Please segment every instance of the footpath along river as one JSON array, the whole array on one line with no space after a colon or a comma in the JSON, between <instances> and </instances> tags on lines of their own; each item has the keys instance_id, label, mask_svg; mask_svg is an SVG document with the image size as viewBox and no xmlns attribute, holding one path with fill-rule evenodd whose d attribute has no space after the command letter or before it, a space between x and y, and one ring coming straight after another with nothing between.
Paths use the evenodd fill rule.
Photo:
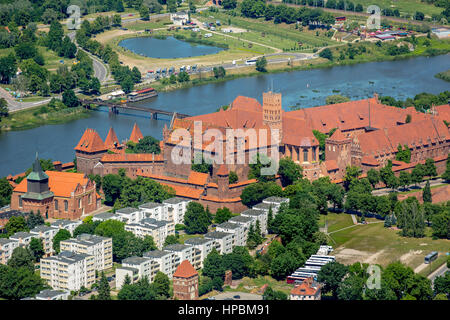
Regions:
<instances>
[{"instance_id":1,"label":"footpath along river","mask_svg":"<svg viewBox=\"0 0 450 320\"><path fill-rule=\"evenodd\" d=\"M215 83L161 93L157 97L137 103L142 106L173 111L191 115L196 115L213 112L220 106L228 104L240 94L262 100L262 92L273 86L274 91L282 93L282 102L284 110L288 111L290 106L311 107L325 104L325 97L334 94L348 95L352 100L367 98L375 92L382 96L388 95L402 100L422 92L437 94L450 89L449 83L434 77L436 73L450 69L450 54L432 57L421 57L398 61L378 62L303 71L297 71L243 78L220 83ZM105 107L93 113L91 117L59 125L48 125L23 131L0 132L0 177L21 172L30 167L37 150L40 158L50 159L65 162L73 161L75 153L73 149L86 128L94 128L104 140L109 129L113 127L121 141L129 137L134 123L136 122L144 135L151 135L158 139L162 139L162 129L171 119L162 115L159 120L150 119L149 115L131 111L117 115L110 115Z\"/></svg>"}]
</instances>

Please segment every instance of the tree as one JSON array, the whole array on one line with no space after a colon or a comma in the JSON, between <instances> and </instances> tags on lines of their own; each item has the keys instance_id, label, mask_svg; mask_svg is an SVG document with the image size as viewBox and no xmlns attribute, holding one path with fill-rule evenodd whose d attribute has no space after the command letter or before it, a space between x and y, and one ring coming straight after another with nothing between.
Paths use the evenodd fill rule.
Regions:
<instances>
[{"instance_id":1,"label":"tree","mask_svg":"<svg viewBox=\"0 0 450 320\"><path fill-rule=\"evenodd\" d=\"M70 108L75 107L76 107L80 104L79 100L76 96L73 90L69 89L69 90L64 91L62 95L62 101L64 104L65 105Z\"/></svg>"},{"instance_id":2,"label":"tree","mask_svg":"<svg viewBox=\"0 0 450 320\"><path fill-rule=\"evenodd\" d=\"M177 81L181 83L184 82L188 82L190 79L190 77L188 73L184 71L183 71L178 74Z\"/></svg>"},{"instance_id":3,"label":"tree","mask_svg":"<svg viewBox=\"0 0 450 320\"><path fill-rule=\"evenodd\" d=\"M263 56L259 58L258 58L256 62L256 70L260 72L266 72L267 61L265 57Z\"/></svg>"},{"instance_id":4,"label":"tree","mask_svg":"<svg viewBox=\"0 0 450 320\"><path fill-rule=\"evenodd\" d=\"M29 213L26 222L27 220L27 226L30 230L36 227L36 226L43 225L45 221L44 222L44 218L41 215L39 209L38 212L35 214L32 212Z\"/></svg>"},{"instance_id":5,"label":"tree","mask_svg":"<svg viewBox=\"0 0 450 320\"><path fill-rule=\"evenodd\" d=\"M346 169L345 178L344 176L344 181L343 185L344 185L346 191L348 191L350 187L351 184L358 180L358 178L361 174L362 172L360 168L355 166L348 166Z\"/></svg>"},{"instance_id":6,"label":"tree","mask_svg":"<svg viewBox=\"0 0 450 320\"><path fill-rule=\"evenodd\" d=\"M60 229L55 235L53 239L53 248L56 253L59 253L60 251L60 242L71 238L71 235L69 231L64 229Z\"/></svg>"},{"instance_id":7,"label":"tree","mask_svg":"<svg viewBox=\"0 0 450 320\"><path fill-rule=\"evenodd\" d=\"M283 191L280 186L273 182L259 182L257 183L251 184L242 190L241 199L243 204L250 207L260 202L264 199L271 196L283 196Z\"/></svg>"},{"instance_id":8,"label":"tree","mask_svg":"<svg viewBox=\"0 0 450 320\"><path fill-rule=\"evenodd\" d=\"M29 247L32 253L35 262L39 262L42 257L44 256L45 252L43 247L43 243L41 238L32 238L29 244Z\"/></svg>"},{"instance_id":9,"label":"tree","mask_svg":"<svg viewBox=\"0 0 450 320\"><path fill-rule=\"evenodd\" d=\"M238 182L238 176L235 171L230 171L229 174L229 184L234 184Z\"/></svg>"},{"instance_id":10,"label":"tree","mask_svg":"<svg viewBox=\"0 0 450 320\"><path fill-rule=\"evenodd\" d=\"M450 153L449 153L447 158L446 165L446 171L441 175L442 179L444 179L446 181L450 181Z\"/></svg>"},{"instance_id":11,"label":"tree","mask_svg":"<svg viewBox=\"0 0 450 320\"><path fill-rule=\"evenodd\" d=\"M268 286L265 290L263 296L263 300L287 300L287 296L284 292L280 291L273 290L272 287Z\"/></svg>"},{"instance_id":12,"label":"tree","mask_svg":"<svg viewBox=\"0 0 450 320\"><path fill-rule=\"evenodd\" d=\"M434 159L428 158L425 163L424 170L424 175L429 177L431 178L437 176L437 172Z\"/></svg>"},{"instance_id":13,"label":"tree","mask_svg":"<svg viewBox=\"0 0 450 320\"><path fill-rule=\"evenodd\" d=\"M0 265L0 297L4 299L11 299L18 300L22 299L26 297L33 297L47 286L44 285L44 280L37 274L32 270L26 267L20 267L18 268L4 265Z\"/></svg>"},{"instance_id":14,"label":"tree","mask_svg":"<svg viewBox=\"0 0 450 320\"><path fill-rule=\"evenodd\" d=\"M435 278L434 283L434 294L436 295L440 294L444 294L447 299L450 297L450 272L448 272L443 275Z\"/></svg>"},{"instance_id":15,"label":"tree","mask_svg":"<svg viewBox=\"0 0 450 320\"><path fill-rule=\"evenodd\" d=\"M190 202L187 206L186 212L184 216L184 221L185 229L188 234L205 233L208 231L208 227L211 221L205 211L204 207L200 203L196 202Z\"/></svg>"},{"instance_id":16,"label":"tree","mask_svg":"<svg viewBox=\"0 0 450 320\"><path fill-rule=\"evenodd\" d=\"M437 238L450 239L450 211L447 207L444 211L438 214L433 215L431 219L432 223L433 237Z\"/></svg>"},{"instance_id":17,"label":"tree","mask_svg":"<svg viewBox=\"0 0 450 320\"><path fill-rule=\"evenodd\" d=\"M169 235L168 237L167 235L165 242L164 241L164 246L175 244L179 244L180 243L176 235Z\"/></svg>"},{"instance_id":18,"label":"tree","mask_svg":"<svg viewBox=\"0 0 450 320\"><path fill-rule=\"evenodd\" d=\"M216 79L220 78L224 78L226 74L226 73L225 69L221 66L219 67L214 67L213 70L214 76Z\"/></svg>"},{"instance_id":19,"label":"tree","mask_svg":"<svg viewBox=\"0 0 450 320\"><path fill-rule=\"evenodd\" d=\"M223 266L222 257L216 250L215 247L207 256L205 260L203 262L203 266L202 275L205 276L209 277L213 279L217 277L221 279L224 277L224 273L225 271Z\"/></svg>"},{"instance_id":20,"label":"tree","mask_svg":"<svg viewBox=\"0 0 450 320\"><path fill-rule=\"evenodd\" d=\"M380 181L380 177L379 172L372 168L367 173L367 177L373 189L375 188L376 184Z\"/></svg>"},{"instance_id":21,"label":"tree","mask_svg":"<svg viewBox=\"0 0 450 320\"><path fill-rule=\"evenodd\" d=\"M140 10L139 8L139 13L141 17L142 20L149 20L149 15L150 11L148 7L144 5L141 5Z\"/></svg>"},{"instance_id":22,"label":"tree","mask_svg":"<svg viewBox=\"0 0 450 320\"><path fill-rule=\"evenodd\" d=\"M363 300L363 291L364 287L365 279L360 277L357 275L350 275L342 281L338 288L337 296L339 300Z\"/></svg>"},{"instance_id":23,"label":"tree","mask_svg":"<svg viewBox=\"0 0 450 320\"><path fill-rule=\"evenodd\" d=\"M13 251L11 256L7 263L8 266L15 269L24 268L30 271L30 272L34 272L34 257L32 252L29 247L18 247L13 250Z\"/></svg>"},{"instance_id":24,"label":"tree","mask_svg":"<svg viewBox=\"0 0 450 320\"><path fill-rule=\"evenodd\" d=\"M403 148L399 142L399 144L397 148L398 152L396 154L396 160L401 161L408 163L410 163L411 155L411 151L406 144Z\"/></svg>"},{"instance_id":25,"label":"tree","mask_svg":"<svg viewBox=\"0 0 450 320\"><path fill-rule=\"evenodd\" d=\"M92 93L95 94L99 94L100 92L101 85L99 79L97 77L93 77L90 82L89 85L89 87Z\"/></svg>"},{"instance_id":26,"label":"tree","mask_svg":"<svg viewBox=\"0 0 450 320\"><path fill-rule=\"evenodd\" d=\"M2 207L10 203L11 196L13 189L12 187L6 178L1 178L0 181L0 207ZM1 111L1 105L0 107L0 113ZM1 120L1 115L0 118Z\"/></svg>"},{"instance_id":27,"label":"tree","mask_svg":"<svg viewBox=\"0 0 450 320\"><path fill-rule=\"evenodd\" d=\"M155 286L150 284L146 276L142 278L135 284L124 284L118 294L118 300L157 300L158 296Z\"/></svg>"},{"instance_id":28,"label":"tree","mask_svg":"<svg viewBox=\"0 0 450 320\"><path fill-rule=\"evenodd\" d=\"M218 224L228 221L232 216L232 214L230 210L228 208L225 207L217 209L214 219L215 223Z\"/></svg>"},{"instance_id":29,"label":"tree","mask_svg":"<svg viewBox=\"0 0 450 320\"><path fill-rule=\"evenodd\" d=\"M9 55L1 57L0 60L0 82L3 83L9 83L11 78L14 77L17 71L17 64L15 55L11 52Z\"/></svg>"},{"instance_id":30,"label":"tree","mask_svg":"<svg viewBox=\"0 0 450 320\"><path fill-rule=\"evenodd\" d=\"M427 181L422 193L422 198L424 203L432 203L432 197L430 185L429 180Z\"/></svg>"},{"instance_id":31,"label":"tree","mask_svg":"<svg viewBox=\"0 0 450 320\"><path fill-rule=\"evenodd\" d=\"M328 48L326 48L320 52L319 55L322 59L323 58L327 59L331 61L333 60L333 56L331 50Z\"/></svg>"},{"instance_id":32,"label":"tree","mask_svg":"<svg viewBox=\"0 0 450 320\"><path fill-rule=\"evenodd\" d=\"M111 300L110 289L109 283L103 271L102 272L98 291L97 300Z\"/></svg>"},{"instance_id":33,"label":"tree","mask_svg":"<svg viewBox=\"0 0 450 320\"><path fill-rule=\"evenodd\" d=\"M227 10L234 9L237 7L237 0L223 0L222 3L223 8Z\"/></svg>"},{"instance_id":34,"label":"tree","mask_svg":"<svg viewBox=\"0 0 450 320\"><path fill-rule=\"evenodd\" d=\"M278 280L284 279L288 275L295 271L301 264L301 261L297 260L298 259L294 255L287 251L287 252L281 254L275 257L270 264L271 276ZM306 259L302 262L304 263Z\"/></svg>"},{"instance_id":35,"label":"tree","mask_svg":"<svg viewBox=\"0 0 450 320\"><path fill-rule=\"evenodd\" d=\"M342 280L348 271L348 267L340 263L336 262L331 262L322 267L318 274L317 281L324 284L323 293L331 292L333 297L336 299L338 296L338 290Z\"/></svg>"},{"instance_id":36,"label":"tree","mask_svg":"<svg viewBox=\"0 0 450 320\"><path fill-rule=\"evenodd\" d=\"M170 282L168 276L164 273L160 271L158 271L154 279L153 284L155 288L157 295L159 295L162 299L166 299L170 297L170 291L169 293L170 287Z\"/></svg>"},{"instance_id":37,"label":"tree","mask_svg":"<svg viewBox=\"0 0 450 320\"><path fill-rule=\"evenodd\" d=\"M8 221L5 226L5 227L8 237L16 233L17 232L27 232L29 231L25 218L22 216L12 216Z\"/></svg>"},{"instance_id":38,"label":"tree","mask_svg":"<svg viewBox=\"0 0 450 320\"><path fill-rule=\"evenodd\" d=\"M326 97L326 104L336 104L350 101L350 100L347 96L339 95L331 95Z\"/></svg>"},{"instance_id":39,"label":"tree","mask_svg":"<svg viewBox=\"0 0 450 320\"><path fill-rule=\"evenodd\" d=\"M404 171L401 171L400 173L399 180L399 184L404 187L405 191L407 187L411 182L411 176L408 172Z\"/></svg>"},{"instance_id":40,"label":"tree","mask_svg":"<svg viewBox=\"0 0 450 320\"><path fill-rule=\"evenodd\" d=\"M288 158L282 158L279 162L279 166L278 173L281 177L281 181L283 186L285 186L289 185L302 178L303 176L303 170L301 166L295 163L292 159Z\"/></svg>"},{"instance_id":41,"label":"tree","mask_svg":"<svg viewBox=\"0 0 450 320\"><path fill-rule=\"evenodd\" d=\"M415 184L417 186L418 183L422 182L423 178L423 177L425 174L425 170L423 165L419 163L414 168L411 173L411 182Z\"/></svg>"},{"instance_id":42,"label":"tree","mask_svg":"<svg viewBox=\"0 0 450 320\"><path fill-rule=\"evenodd\" d=\"M424 13L419 11L416 11L414 17L415 20L423 21L425 16L424 17Z\"/></svg>"}]
</instances>

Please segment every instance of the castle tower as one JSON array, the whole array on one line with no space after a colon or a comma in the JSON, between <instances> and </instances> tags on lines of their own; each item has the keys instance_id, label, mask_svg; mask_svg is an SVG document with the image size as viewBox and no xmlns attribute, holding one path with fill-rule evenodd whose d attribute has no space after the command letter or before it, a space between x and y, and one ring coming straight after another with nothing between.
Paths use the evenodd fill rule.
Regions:
<instances>
[{"instance_id":1,"label":"castle tower","mask_svg":"<svg viewBox=\"0 0 450 320\"><path fill-rule=\"evenodd\" d=\"M119 141L115 132L113 128L111 127L105 140L105 144L104 142L106 148L111 149L117 148L119 145Z\"/></svg>"},{"instance_id":2,"label":"castle tower","mask_svg":"<svg viewBox=\"0 0 450 320\"><path fill-rule=\"evenodd\" d=\"M218 192L221 197L226 197L229 191L229 171L226 165L222 164L219 168L217 172L217 176Z\"/></svg>"},{"instance_id":3,"label":"castle tower","mask_svg":"<svg viewBox=\"0 0 450 320\"><path fill-rule=\"evenodd\" d=\"M136 123L135 123L133 127L132 132L130 136L129 140L135 142L133 143L138 143L143 137L143 135L140 130L140 129Z\"/></svg>"},{"instance_id":4,"label":"castle tower","mask_svg":"<svg viewBox=\"0 0 450 320\"><path fill-rule=\"evenodd\" d=\"M279 129L279 138L281 142L282 136L282 106L281 93L275 93L270 91L263 93L263 123L268 126L272 129Z\"/></svg>"},{"instance_id":5,"label":"castle tower","mask_svg":"<svg viewBox=\"0 0 450 320\"><path fill-rule=\"evenodd\" d=\"M173 288L174 298L181 300L194 300L198 299L198 273L191 264L188 260L184 260L177 268L173 276Z\"/></svg>"},{"instance_id":6,"label":"castle tower","mask_svg":"<svg viewBox=\"0 0 450 320\"><path fill-rule=\"evenodd\" d=\"M86 174L92 174L94 166L99 162L103 155L107 152L107 148L103 141L95 130L87 128L77 145L74 149L76 154L77 164L77 171L82 172Z\"/></svg>"},{"instance_id":7,"label":"castle tower","mask_svg":"<svg viewBox=\"0 0 450 320\"><path fill-rule=\"evenodd\" d=\"M325 146L325 160L335 160L340 170L345 169L349 165L351 165L351 145L352 139L345 136L340 129L336 129L332 136L326 139Z\"/></svg>"}]
</instances>

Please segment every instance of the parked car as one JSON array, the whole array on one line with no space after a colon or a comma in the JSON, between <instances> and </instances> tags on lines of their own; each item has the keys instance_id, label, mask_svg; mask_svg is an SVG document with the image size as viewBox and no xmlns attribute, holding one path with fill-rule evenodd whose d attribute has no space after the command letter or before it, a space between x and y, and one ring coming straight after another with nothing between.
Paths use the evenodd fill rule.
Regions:
<instances>
[{"instance_id":1,"label":"parked car","mask_svg":"<svg viewBox=\"0 0 450 320\"><path fill-rule=\"evenodd\" d=\"M235 299L240 299L240 295L236 295L232 297Z\"/></svg>"}]
</instances>

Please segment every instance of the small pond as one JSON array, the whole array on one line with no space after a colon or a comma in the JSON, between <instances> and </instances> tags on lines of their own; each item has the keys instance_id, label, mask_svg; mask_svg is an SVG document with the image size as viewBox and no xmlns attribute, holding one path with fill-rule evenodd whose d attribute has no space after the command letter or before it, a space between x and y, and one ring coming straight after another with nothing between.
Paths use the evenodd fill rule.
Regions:
<instances>
[{"instance_id":1,"label":"small pond","mask_svg":"<svg viewBox=\"0 0 450 320\"><path fill-rule=\"evenodd\" d=\"M138 37L121 40L118 45L137 54L153 58L168 59L183 58L214 54L226 49L218 47L187 42L185 41L179 40L173 37L168 37L165 39L159 39L152 37Z\"/></svg>"}]
</instances>

